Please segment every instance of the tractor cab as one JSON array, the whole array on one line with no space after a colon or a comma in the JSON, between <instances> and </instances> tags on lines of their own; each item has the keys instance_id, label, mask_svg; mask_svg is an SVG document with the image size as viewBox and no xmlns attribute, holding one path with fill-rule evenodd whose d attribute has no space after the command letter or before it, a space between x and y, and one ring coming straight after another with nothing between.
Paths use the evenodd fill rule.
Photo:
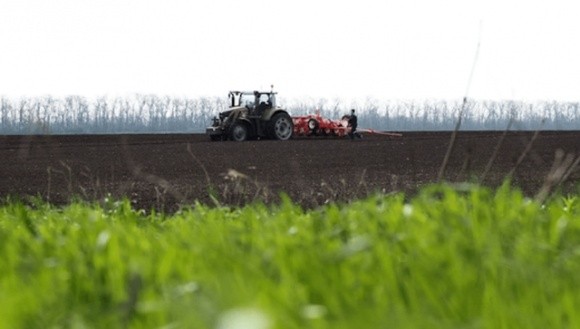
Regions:
<instances>
[{"instance_id":1,"label":"tractor cab","mask_svg":"<svg viewBox=\"0 0 580 329\"><path fill-rule=\"evenodd\" d=\"M271 109L276 108L276 92L262 92L258 91L248 92L234 91L230 91L228 97L229 95L229 105L230 109L239 108L244 108L244 107L248 110L250 115L262 115L266 109Z\"/></svg>"}]
</instances>

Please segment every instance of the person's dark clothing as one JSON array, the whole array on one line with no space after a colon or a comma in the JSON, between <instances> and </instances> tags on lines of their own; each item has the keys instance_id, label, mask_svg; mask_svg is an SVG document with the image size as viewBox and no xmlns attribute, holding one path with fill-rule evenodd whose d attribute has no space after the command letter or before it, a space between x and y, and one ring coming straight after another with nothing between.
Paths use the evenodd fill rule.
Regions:
<instances>
[{"instance_id":1,"label":"person's dark clothing","mask_svg":"<svg viewBox=\"0 0 580 329\"><path fill-rule=\"evenodd\" d=\"M351 114L348 121L349 126L351 126L353 130L356 130L358 123L357 117L355 114Z\"/></svg>"},{"instance_id":2,"label":"person's dark clothing","mask_svg":"<svg viewBox=\"0 0 580 329\"><path fill-rule=\"evenodd\" d=\"M358 121L357 117L354 113L352 114L351 114L348 120L348 124L351 128L351 130L349 134L352 140L353 138L354 140L355 135L359 134L356 131L358 124L357 120Z\"/></svg>"}]
</instances>

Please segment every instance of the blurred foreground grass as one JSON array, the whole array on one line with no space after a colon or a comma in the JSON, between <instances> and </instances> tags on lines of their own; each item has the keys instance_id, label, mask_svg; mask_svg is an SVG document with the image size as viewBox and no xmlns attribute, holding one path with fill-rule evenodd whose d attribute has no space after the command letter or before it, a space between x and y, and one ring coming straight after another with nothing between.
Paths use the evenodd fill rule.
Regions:
<instances>
[{"instance_id":1,"label":"blurred foreground grass","mask_svg":"<svg viewBox=\"0 0 580 329\"><path fill-rule=\"evenodd\" d=\"M312 211L305 211L286 199L278 206L253 205L238 209L212 208L199 205L172 215L149 214L131 209L129 202L107 201L100 205L76 203L63 208L8 202L0 206L0 329L29 328L367 328L580 328L580 202L577 196L556 197L541 206L506 185L496 191L470 186L460 189L440 184L426 188L410 201L402 195L378 196L344 205L331 205Z\"/></svg>"}]
</instances>

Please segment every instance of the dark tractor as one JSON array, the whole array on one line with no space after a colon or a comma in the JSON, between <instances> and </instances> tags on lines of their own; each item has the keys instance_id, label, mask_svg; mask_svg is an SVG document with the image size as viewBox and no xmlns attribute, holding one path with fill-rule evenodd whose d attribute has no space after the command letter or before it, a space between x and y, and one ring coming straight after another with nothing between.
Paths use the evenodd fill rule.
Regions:
<instances>
[{"instance_id":1,"label":"dark tractor","mask_svg":"<svg viewBox=\"0 0 580 329\"><path fill-rule=\"evenodd\" d=\"M255 91L251 92L235 91L229 91L229 110L220 113L213 120L212 126L208 127L206 131L212 141L221 141L226 140L243 141L253 139L264 139L287 140L292 137L293 129L293 121L287 111L277 106L276 101L276 91L265 92Z\"/></svg>"}]
</instances>

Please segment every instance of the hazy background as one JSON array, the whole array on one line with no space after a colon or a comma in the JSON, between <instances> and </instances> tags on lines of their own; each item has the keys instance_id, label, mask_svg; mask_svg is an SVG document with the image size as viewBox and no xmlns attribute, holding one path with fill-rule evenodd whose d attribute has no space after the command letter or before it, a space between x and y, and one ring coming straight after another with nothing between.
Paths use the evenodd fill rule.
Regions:
<instances>
[{"instance_id":1,"label":"hazy background","mask_svg":"<svg viewBox=\"0 0 580 329\"><path fill-rule=\"evenodd\" d=\"M354 106L379 113L413 113L419 105L426 114L445 115L453 121L457 103L466 95L474 102L526 102L519 110L526 114L546 113L544 102L563 104L563 123L570 129L579 129L577 107L567 106L580 101L580 22L577 3L572 0L539 1L535 0L440 0L277 1L253 0L240 1L134 0L0 0L0 96L2 100L0 132L8 133L7 120L25 120L19 126L52 125L59 110L66 110L66 96L79 96L88 104L87 118L94 121L99 111L111 117L117 113L147 111L136 98L143 97L210 102L211 108L181 107L187 118L197 120L187 129L199 129L208 123L204 115L193 111L215 111L231 89L269 89L272 83L290 109L299 114L316 110L343 112ZM125 99L126 110L113 111L118 98ZM480 116L490 116L488 107L477 105L477 109ZM160 108L159 116L170 117L172 109ZM105 99L110 101L105 110L97 105ZM403 107L398 112L388 105L394 102ZM39 108L57 106L41 115ZM381 121L389 130L398 128ZM446 106L431 106L446 101ZM61 114L78 118L75 113ZM532 112L530 106L540 107Z\"/></svg>"},{"instance_id":2,"label":"hazy background","mask_svg":"<svg viewBox=\"0 0 580 329\"><path fill-rule=\"evenodd\" d=\"M463 97L479 40L481 45L470 94L473 98L580 101L580 32L579 6L575 0L540 1L536 0L419 0L295 1L251 0L242 1L136 0L2 0L0 7L0 94L10 96L51 94L56 96L149 93L185 96L225 96L229 89L247 89L268 88L271 83L288 98L308 96L332 98L337 96L417 99L426 98L450 99Z\"/></svg>"}]
</instances>

